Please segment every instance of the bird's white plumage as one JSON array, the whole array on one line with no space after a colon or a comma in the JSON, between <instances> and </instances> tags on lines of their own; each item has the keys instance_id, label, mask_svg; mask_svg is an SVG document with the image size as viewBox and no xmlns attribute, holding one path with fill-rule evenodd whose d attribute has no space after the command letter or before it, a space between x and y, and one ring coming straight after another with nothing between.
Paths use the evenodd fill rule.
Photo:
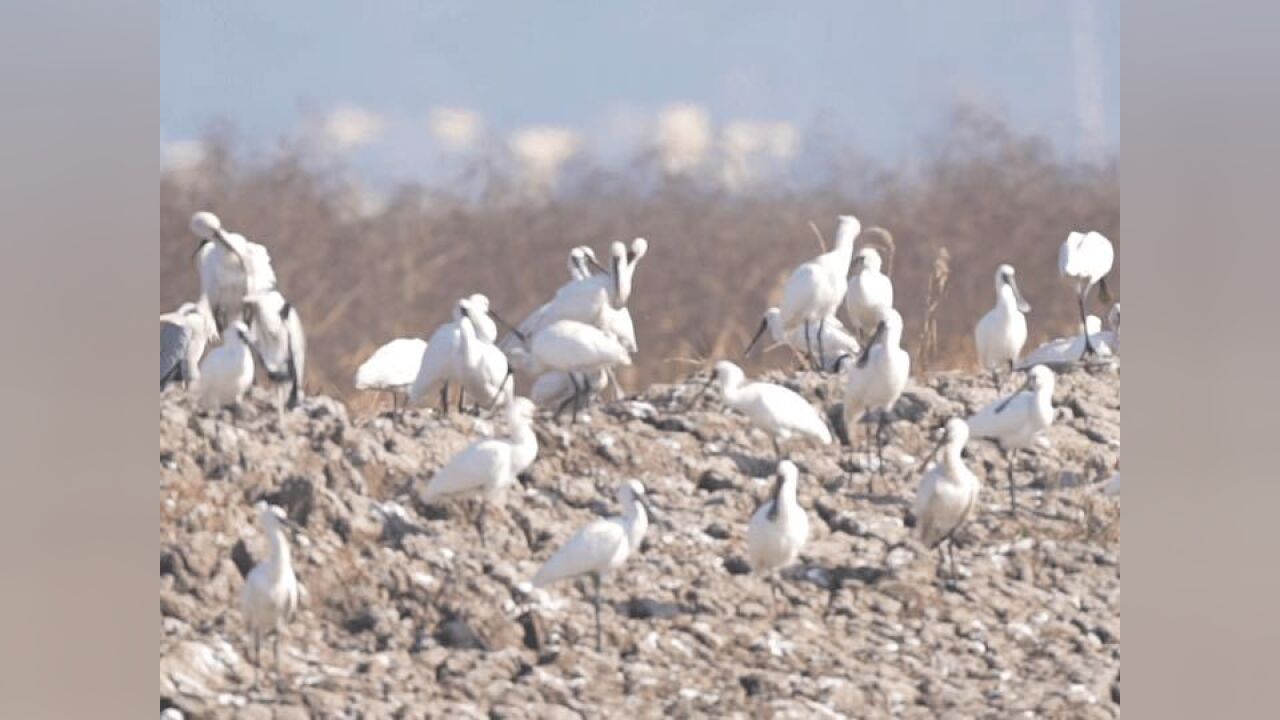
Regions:
<instances>
[{"instance_id":1,"label":"bird's white plumage","mask_svg":"<svg viewBox=\"0 0 1280 720\"><path fill-rule=\"evenodd\" d=\"M1082 334L1068 337L1056 338L1039 346L1027 354L1018 365L1018 369L1026 369L1038 364L1050 365L1073 362L1080 358L1085 349L1085 340ZM1097 316L1091 315L1085 320L1090 339L1099 354L1105 356L1117 354L1116 346L1119 342L1112 330L1102 330L1102 322Z\"/></svg>"},{"instance_id":2,"label":"bird's white plumage","mask_svg":"<svg viewBox=\"0 0 1280 720\"><path fill-rule=\"evenodd\" d=\"M819 347L820 337L825 361L824 370L832 370L841 354L856 354L859 350L859 345L856 339L845 330L843 324L834 315L826 318L825 323L809 324L807 343L804 324L785 330L782 322L780 310L775 307L767 309L762 319L775 343L782 343L801 353L811 349L815 350Z\"/></svg>"},{"instance_id":3,"label":"bird's white plumage","mask_svg":"<svg viewBox=\"0 0 1280 720\"><path fill-rule=\"evenodd\" d=\"M161 331L161 353L160 364L161 390L169 381L180 379L189 382L197 382L199 377L199 363L209 342L219 337L206 299L202 298L198 303L183 303L176 311L160 315Z\"/></svg>"},{"instance_id":4,"label":"bird's white plumage","mask_svg":"<svg viewBox=\"0 0 1280 720\"><path fill-rule=\"evenodd\" d=\"M797 501L798 468L787 459L779 463L779 476L773 495L755 511L749 522L747 533L747 554L752 568L758 572L768 572L794 563L808 539L809 523L806 513ZM776 503L777 511L771 519L770 514Z\"/></svg>"},{"instance_id":5,"label":"bird's white plumage","mask_svg":"<svg viewBox=\"0 0 1280 720\"><path fill-rule=\"evenodd\" d=\"M1111 271L1114 260L1114 249L1109 239L1095 231L1084 233L1072 231L1060 247L1058 260L1060 275L1071 280L1084 281L1089 285L1095 284Z\"/></svg>"},{"instance_id":6,"label":"bird's white plumage","mask_svg":"<svg viewBox=\"0 0 1280 720\"><path fill-rule=\"evenodd\" d=\"M926 472L920 483L913 507L920 538L927 547L935 547L971 517L975 507L980 487L979 479L964 463L962 453L969 436L968 426L962 418L952 418L946 425L945 447L942 458Z\"/></svg>"},{"instance_id":7,"label":"bird's white plumage","mask_svg":"<svg viewBox=\"0 0 1280 720\"><path fill-rule=\"evenodd\" d=\"M354 386L361 390L383 390L403 392L408 391L412 386L422 362L423 355L428 345L426 341L419 338L397 338L377 348L373 354L358 367L354 380Z\"/></svg>"},{"instance_id":8,"label":"bird's white plumage","mask_svg":"<svg viewBox=\"0 0 1280 720\"><path fill-rule=\"evenodd\" d=\"M1052 424L1054 417L1052 402L1055 380L1053 372L1043 365L1037 365L1028 370L1028 385L1015 393L1001 409L1006 398L996 399L967 420L972 436L996 440L1005 449L1015 449L1029 447L1038 435Z\"/></svg>"},{"instance_id":9,"label":"bird's white plumage","mask_svg":"<svg viewBox=\"0 0 1280 720\"><path fill-rule=\"evenodd\" d=\"M508 373L508 361L506 355L492 342L480 338L473 323L475 318L488 316L472 306L470 299L463 302L464 316L457 321L460 333L459 351L455 364L457 376L465 391L482 403L491 404L512 396L513 388L512 383L506 381Z\"/></svg>"},{"instance_id":10,"label":"bird's white plumage","mask_svg":"<svg viewBox=\"0 0 1280 720\"><path fill-rule=\"evenodd\" d=\"M890 411L906 387L910 373L910 356L900 345L902 330L902 317L895 309L889 308L881 311L880 318L884 325L881 337L868 348L864 348L867 359L863 367L858 367L856 362L850 363L847 372L843 412L846 426L851 432L863 413L870 411Z\"/></svg>"},{"instance_id":11,"label":"bird's white plumage","mask_svg":"<svg viewBox=\"0 0 1280 720\"><path fill-rule=\"evenodd\" d=\"M725 404L748 417L752 424L778 440L784 440L796 436L809 437L823 444L830 444L831 438L830 431L817 410L800 395L782 386L764 382L745 383L743 371L732 362L722 361L715 365L715 378L719 381L721 393Z\"/></svg>"},{"instance_id":12,"label":"bird's white plumage","mask_svg":"<svg viewBox=\"0 0 1280 720\"><path fill-rule=\"evenodd\" d=\"M537 440L530 423L535 409L529 400L517 397L508 404L509 435L505 438L494 438L479 440L467 446L436 472L423 489L420 499L428 503L444 498L456 496L484 495L491 498L498 497L500 492L514 483L518 475L526 470L536 459L538 449Z\"/></svg>"},{"instance_id":13,"label":"bird's white plumage","mask_svg":"<svg viewBox=\"0 0 1280 720\"><path fill-rule=\"evenodd\" d=\"M1027 338L1027 323L1023 308L1029 308L1022 299L1016 285L1014 270L1010 265L1000 265L995 274L996 305L982 317L975 327L975 342L980 367L986 370L1008 367L1010 363L1016 361Z\"/></svg>"},{"instance_id":14,"label":"bird's white plumage","mask_svg":"<svg viewBox=\"0 0 1280 720\"><path fill-rule=\"evenodd\" d=\"M584 383L590 387L592 393L597 393L605 389L609 384L608 374L603 368L584 374L576 374L572 382L568 373L561 371L549 371L538 375L530 388L529 397L538 407L555 408L570 399L574 393L574 381L581 387Z\"/></svg>"},{"instance_id":15,"label":"bird's white plumage","mask_svg":"<svg viewBox=\"0 0 1280 720\"><path fill-rule=\"evenodd\" d=\"M534 359L544 367L564 371L593 371L600 368L631 364L630 355L617 339L592 325L570 320L561 320L546 327L533 336L530 345L530 351Z\"/></svg>"},{"instance_id":16,"label":"bird's white plumage","mask_svg":"<svg viewBox=\"0 0 1280 720\"><path fill-rule=\"evenodd\" d=\"M223 334L223 343L209 350L199 366L198 394L201 406L207 409L214 409L237 403L252 384L254 376L254 361L247 343L248 330L242 321L236 321Z\"/></svg>"},{"instance_id":17,"label":"bird's white plumage","mask_svg":"<svg viewBox=\"0 0 1280 720\"><path fill-rule=\"evenodd\" d=\"M861 229L860 221L850 215L841 216L834 248L797 267L784 285L782 302L779 306L780 316L784 329L789 330L806 322L817 324L824 319L832 316L844 298L846 287L846 280L853 254L854 241Z\"/></svg>"},{"instance_id":18,"label":"bird's white plumage","mask_svg":"<svg viewBox=\"0 0 1280 720\"><path fill-rule=\"evenodd\" d=\"M891 279L880 270L882 262L879 253L872 247L864 247L859 249L856 255L853 274L848 278L846 289L845 302L852 329L860 333L866 333L875 327L884 311L893 308L894 292Z\"/></svg>"},{"instance_id":19,"label":"bird's white plumage","mask_svg":"<svg viewBox=\"0 0 1280 720\"><path fill-rule=\"evenodd\" d=\"M599 327L604 327L606 308L623 308L629 298L631 279L635 267L628 260L627 249L622 243L616 242L611 246L610 273L587 275L563 285L549 302L540 307L520 324L518 330L527 337L535 335L542 330L562 320L570 320Z\"/></svg>"},{"instance_id":20,"label":"bird's white plumage","mask_svg":"<svg viewBox=\"0 0 1280 720\"><path fill-rule=\"evenodd\" d=\"M276 278L269 253L263 245L249 241L239 234L226 232L216 216L206 211L193 214L190 227L203 243L195 257L203 295L208 298L215 317L224 325L239 317L243 300L246 296L275 288Z\"/></svg>"},{"instance_id":21,"label":"bird's white plumage","mask_svg":"<svg viewBox=\"0 0 1280 720\"><path fill-rule=\"evenodd\" d=\"M564 543L538 571L532 581L534 587L542 587L559 580L590 574L604 576L621 566L633 551L638 549L648 525L648 516L638 499L644 495L643 486L634 479L623 483L618 490L618 499L623 509L623 515L593 521L579 530Z\"/></svg>"},{"instance_id":22,"label":"bird's white plumage","mask_svg":"<svg viewBox=\"0 0 1280 720\"><path fill-rule=\"evenodd\" d=\"M273 289L246 295L242 302L251 318L249 339L257 349L265 371L272 383L287 384L290 395L290 406L296 405L302 398L302 389L305 379L306 341L299 314L278 290Z\"/></svg>"},{"instance_id":23,"label":"bird's white plumage","mask_svg":"<svg viewBox=\"0 0 1280 720\"><path fill-rule=\"evenodd\" d=\"M248 629L256 636L279 630L281 626L291 618L298 605L299 586L293 569L290 550L282 525L285 515L281 508L259 503L258 511L261 528L268 541L269 549L267 557L252 569L247 577L241 593L241 611Z\"/></svg>"}]
</instances>

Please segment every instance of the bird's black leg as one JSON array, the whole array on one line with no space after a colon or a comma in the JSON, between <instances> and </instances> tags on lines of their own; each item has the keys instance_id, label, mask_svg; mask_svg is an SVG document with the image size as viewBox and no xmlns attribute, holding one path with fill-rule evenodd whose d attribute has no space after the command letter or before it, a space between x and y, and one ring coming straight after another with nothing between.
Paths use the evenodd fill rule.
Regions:
<instances>
[{"instance_id":1,"label":"bird's black leg","mask_svg":"<svg viewBox=\"0 0 1280 720\"><path fill-rule=\"evenodd\" d=\"M274 638L273 645L273 651L276 673L277 691L283 681L283 673L281 669L279 650L281 629L277 628Z\"/></svg>"},{"instance_id":2,"label":"bird's black leg","mask_svg":"<svg viewBox=\"0 0 1280 720\"><path fill-rule=\"evenodd\" d=\"M574 402L576 399L578 388L577 384L571 371L568 376L574 389L573 394L559 405L554 417L558 422L565 410L569 407L570 403Z\"/></svg>"},{"instance_id":3,"label":"bird's black leg","mask_svg":"<svg viewBox=\"0 0 1280 720\"><path fill-rule=\"evenodd\" d=\"M600 617L601 587L601 578L599 574L593 573L594 589L594 602L597 648L597 652L602 652L602 635Z\"/></svg>"},{"instance_id":4,"label":"bird's black leg","mask_svg":"<svg viewBox=\"0 0 1280 720\"><path fill-rule=\"evenodd\" d=\"M957 582L957 577L954 558L954 540L948 537L947 544L947 551L951 586L955 589Z\"/></svg>"},{"instance_id":5,"label":"bird's black leg","mask_svg":"<svg viewBox=\"0 0 1280 720\"><path fill-rule=\"evenodd\" d=\"M1090 287L1089 285L1085 285L1083 290L1079 295L1079 308L1082 326L1082 331L1085 341L1085 349L1081 359L1094 355L1096 355L1096 350L1093 346L1089 335L1088 328L1086 308L1087 297Z\"/></svg>"},{"instance_id":6,"label":"bird's black leg","mask_svg":"<svg viewBox=\"0 0 1280 720\"><path fill-rule=\"evenodd\" d=\"M441 405L441 415L447 415L449 410L448 401L448 389L449 383L445 382L442 386L440 399Z\"/></svg>"},{"instance_id":7,"label":"bird's black leg","mask_svg":"<svg viewBox=\"0 0 1280 720\"><path fill-rule=\"evenodd\" d=\"M806 349L806 356L811 367L814 361L813 356L810 334L810 322L807 318L804 323L804 330Z\"/></svg>"},{"instance_id":8,"label":"bird's black leg","mask_svg":"<svg viewBox=\"0 0 1280 720\"><path fill-rule=\"evenodd\" d=\"M818 323L818 334L817 338L818 352L818 364L817 368L819 373L825 372L825 359L823 337L825 325L825 317Z\"/></svg>"},{"instance_id":9,"label":"bird's black leg","mask_svg":"<svg viewBox=\"0 0 1280 720\"><path fill-rule=\"evenodd\" d=\"M1015 516L1017 512L1016 497L1016 488L1014 478L1014 462L1016 458L1016 451L1003 450L1006 461L1008 470L1008 478L1010 497L1010 514Z\"/></svg>"},{"instance_id":10,"label":"bird's black leg","mask_svg":"<svg viewBox=\"0 0 1280 720\"><path fill-rule=\"evenodd\" d=\"M459 388L457 410L462 415L465 411L464 407L465 389L461 384Z\"/></svg>"},{"instance_id":11,"label":"bird's black leg","mask_svg":"<svg viewBox=\"0 0 1280 720\"><path fill-rule=\"evenodd\" d=\"M485 517L488 505L484 500L479 500L479 507L475 516L474 523L480 538L482 548L486 547L485 522Z\"/></svg>"},{"instance_id":12,"label":"bird's black leg","mask_svg":"<svg viewBox=\"0 0 1280 720\"><path fill-rule=\"evenodd\" d=\"M884 457L883 453L885 444L885 436L887 429L887 410L880 410L876 433L878 468L878 473L883 476L884 472Z\"/></svg>"}]
</instances>

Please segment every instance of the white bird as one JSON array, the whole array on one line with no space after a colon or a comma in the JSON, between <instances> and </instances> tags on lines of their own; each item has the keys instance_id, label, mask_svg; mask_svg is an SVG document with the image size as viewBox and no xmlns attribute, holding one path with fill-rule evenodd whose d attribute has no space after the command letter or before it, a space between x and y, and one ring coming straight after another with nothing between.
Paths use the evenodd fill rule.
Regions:
<instances>
[{"instance_id":1,"label":"white bird","mask_svg":"<svg viewBox=\"0 0 1280 720\"><path fill-rule=\"evenodd\" d=\"M255 351L255 359L266 373L270 382L288 391L287 407L295 408L302 402L306 354L306 342L300 318L296 309L277 289L247 295L242 302L249 327L250 348Z\"/></svg>"},{"instance_id":2,"label":"white bird","mask_svg":"<svg viewBox=\"0 0 1280 720\"><path fill-rule=\"evenodd\" d=\"M236 319L223 335L223 343L209 350L199 366L199 381L197 385L200 405L208 410L238 403L252 384L254 376L254 360L251 350L248 329L242 321Z\"/></svg>"},{"instance_id":3,"label":"white bird","mask_svg":"<svg viewBox=\"0 0 1280 720\"><path fill-rule=\"evenodd\" d=\"M1085 348L1085 339L1083 335L1075 335L1070 337L1056 338L1041 345L1026 355L1018 364L1017 369L1023 370L1038 364L1050 366L1073 363L1080 358ZM1102 330L1102 322L1096 315L1089 315L1086 320L1086 326L1091 341L1097 353L1101 356L1108 356L1116 354L1116 345L1118 341L1113 330Z\"/></svg>"},{"instance_id":4,"label":"white bird","mask_svg":"<svg viewBox=\"0 0 1280 720\"><path fill-rule=\"evenodd\" d=\"M980 485L978 478L965 464L962 455L970 433L967 423L959 417L948 420L940 440L921 467L928 467L930 461L946 446L941 460L927 471L921 480L912 511L918 528L920 539L929 549L938 548L940 566L943 560L941 543L947 541L947 559L950 565L950 582L954 584L956 575L953 553L954 535L972 516L976 506Z\"/></svg>"},{"instance_id":5,"label":"white bird","mask_svg":"<svg viewBox=\"0 0 1280 720\"><path fill-rule=\"evenodd\" d=\"M823 341L825 323L834 313L844 298L846 290L846 280L852 260L854 241L861 229L861 223L852 215L842 215L840 220L833 249L797 267L791 274L784 287L780 311L783 328L787 331L803 325L803 337L808 339L811 325L818 326L817 338ZM824 348L820 342L815 366L820 368L825 365ZM808 357L813 360L813 348L806 348Z\"/></svg>"},{"instance_id":6,"label":"white bird","mask_svg":"<svg viewBox=\"0 0 1280 720\"><path fill-rule=\"evenodd\" d=\"M1109 239L1095 231L1084 233L1072 231L1060 247L1058 260L1060 275L1075 284L1083 333L1086 337L1084 355L1095 355L1095 348L1088 338L1086 305L1089 291L1095 284L1099 286L1099 296L1104 304L1111 304L1111 296L1105 281L1107 274L1111 271L1114 260L1114 249Z\"/></svg>"},{"instance_id":7,"label":"white bird","mask_svg":"<svg viewBox=\"0 0 1280 720\"><path fill-rule=\"evenodd\" d=\"M451 312L452 320L438 327L428 341L409 394L408 405L417 406L429 395L440 389L441 412L448 412L448 387L451 382L464 383L462 335L460 325L464 307L472 307L471 320L476 337L490 344L496 337L496 326L487 319L492 318L507 325L492 309L486 296L477 293L455 302ZM463 402L464 391L459 397L459 409ZM492 396L484 396L487 401Z\"/></svg>"},{"instance_id":8,"label":"white bird","mask_svg":"<svg viewBox=\"0 0 1280 720\"><path fill-rule=\"evenodd\" d=\"M218 330L222 331L230 322L240 317L242 302L245 296L275 288L276 278L267 249L258 243L249 242L241 235L225 231L216 215L205 210L194 214L190 221L190 229L201 240L196 252L196 263L201 282L201 293L209 299Z\"/></svg>"},{"instance_id":9,"label":"white bird","mask_svg":"<svg viewBox=\"0 0 1280 720\"><path fill-rule=\"evenodd\" d=\"M879 472L884 472L883 450L886 443L884 436L889 420L888 416L905 388L910 374L910 355L900 346L903 327L901 315L893 308L881 309L881 317L874 332L847 372L843 409L843 420L852 447L855 426L865 413L877 412L878 422L875 435ZM840 356L838 363L851 356Z\"/></svg>"},{"instance_id":10,"label":"white bird","mask_svg":"<svg viewBox=\"0 0 1280 720\"><path fill-rule=\"evenodd\" d=\"M750 520L747 532L747 553L752 569L759 573L768 573L775 602L778 589L776 571L795 562L808 539L809 523L806 513L797 500L798 469L790 460L783 460L778 465L776 481L770 498L755 511Z\"/></svg>"},{"instance_id":11,"label":"white bird","mask_svg":"<svg viewBox=\"0 0 1280 720\"><path fill-rule=\"evenodd\" d=\"M472 443L453 457L448 463L438 470L422 490L420 497L424 503L457 498L478 498L479 507L471 521L480 535L482 547L485 543L484 519L488 504L502 499L505 489L515 482L519 474L528 469L537 457L538 445L532 424L535 408L529 400L515 396L507 405L509 435L505 438L487 438Z\"/></svg>"},{"instance_id":12,"label":"white bird","mask_svg":"<svg viewBox=\"0 0 1280 720\"><path fill-rule=\"evenodd\" d=\"M572 379L569 373L561 371L550 371L538 375L529 390L529 397L539 408L558 408L573 398L575 388L588 387L591 393L599 393L610 385L609 372L603 368L586 375L577 372Z\"/></svg>"},{"instance_id":13,"label":"white bird","mask_svg":"<svg viewBox=\"0 0 1280 720\"><path fill-rule=\"evenodd\" d=\"M994 384L999 390L998 368L1007 364L1011 374L1027 337L1027 323L1024 313L1030 312L1030 306L1022 296L1016 282L1014 267L1003 263L997 270L995 276L996 305L980 319L975 327L975 342L980 367L991 372Z\"/></svg>"},{"instance_id":14,"label":"white bird","mask_svg":"<svg viewBox=\"0 0 1280 720\"><path fill-rule=\"evenodd\" d=\"M572 398L574 422L581 405L593 390L587 379L598 370L607 370L619 365L631 365L630 355L617 339L592 325L570 320L561 320L542 329L532 337L529 348L532 358L543 367L568 373L574 392ZM557 417L567 406L567 401L557 411Z\"/></svg>"},{"instance_id":15,"label":"white bird","mask_svg":"<svg viewBox=\"0 0 1280 720\"><path fill-rule=\"evenodd\" d=\"M969 428L973 436L994 440L998 444L1007 463L1011 506L1010 513L1016 513L1016 490L1013 474L1013 460L1018 450L1031 447L1038 436L1052 424L1055 414L1052 402L1055 380L1053 372L1043 365L1035 365L1027 373L1027 379L1019 390L1010 396L992 402L968 419Z\"/></svg>"},{"instance_id":16,"label":"white bird","mask_svg":"<svg viewBox=\"0 0 1280 720\"><path fill-rule=\"evenodd\" d=\"M381 346L357 369L354 380L355 389L362 390L387 391L393 394L393 406L396 402L396 394L400 393L407 394L411 389L422 362L423 355L428 345L426 341L419 338L397 338Z\"/></svg>"},{"instance_id":17,"label":"white bird","mask_svg":"<svg viewBox=\"0 0 1280 720\"><path fill-rule=\"evenodd\" d=\"M625 306L630 296L635 265L647 251L647 242L642 238L636 238L630 251L622 242L612 242L609 272L598 274L588 274L561 287L552 299L529 316L518 327L520 333L528 337L561 320L571 320L603 328L606 307L617 309Z\"/></svg>"},{"instance_id":18,"label":"white bird","mask_svg":"<svg viewBox=\"0 0 1280 720\"><path fill-rule=\"evenodd\" d=\"M894 295L892 280L881 272L882 262L880 255L873 247L862 247L856 254L852 263L852 273L848 279L845 298L845 303L852 329L861 338L865 338L867 333L875 327L884 311L893 307Z\"/></svg>"},{"instance_id":19,"label":"white bird","mask_svg":"<svg viewBox=\"0 0 1280 720\"><path fill-rule=\"evenodd\" d=\"M274 656L276 671L280 674L279 645L284 626L294 617L299 601L299 586L292 565L290 548L284 531L286 526L293 526L282 508L259 501L256 506L262 531L268 540L269 550L267 557L250 571L241 592L240 607L245 623L253 638L255 666L261 669L260 646L263 635L274 632Z\"/></svg>"},{"instance_id":20,"label":"white bird","mask_svg":"<svg viewBox=\"0 0 1280 720\"><path fill-rule=\"evenodd\" d=\"M783 460L779 442L797 436L811 438L824 445L831 443L830 432L819 411L800 395L785 387L767 382L744 383L744 372L730 361L719 361L710 376L693 400L694 403L714 382L718 381L724 403L747 417L753 425L769 435L773 443L776 460Z\"/></svg>"},{"instance_id":21,"label":"white bird","mask_svg":"<svg viewBox=\"0 0 1280 720\"><path fill-rule=\"evenodd\" d=\"M806 326L797 326L786 332L783 328L780 311L776 306L766 310L762 317L760 326L744 352L744 357L749 356L753 348L767 330L775 344L784 344L801 354L805 348L820 346L827 350L834 350L831 361L824 366L823 370L834 371L840 354L858 354L859 345L856 339L845 330L843 324L834 316L826 318L825 322L808 326L808 336L805 335Z\"/></svg>"},{"instance_id":22,"label":"white bird","mask_svg":"<svg viewBox=\"0 0 1280 720\"><path fill-rule=\"evenodd\" d=\"M649 523L649 508L645 501L645 488L637 480L626 480L617 489L617 499L622 508L622 515L593 521L577 531L539 569L532 580L533 586L541 588L560 580L590 575L593 579L597 651L602 650L602 637L600 619L600 602L601 582L605 576L622 566L630 555L639 550Z\"/></svg>"},{"instance_id":23,"label":"white bird","mask_svg":"<svg viewBox=\"0 0 1280 720\"><path fill-rule=\"evenodd\" d=\"M183 303L176 311L160 315L160 388L162 392L170 382L181 381L185 387L199 379L199 364L208 343L218 338L217 330L206 299L202 298L198 303Z\"/></svg>"},{"instance_id":24,"label":"white bird","mask_svg":"<svg viewBox=\"0 0 1280 720\"><path fill-rule=\"evenodd\" d=\"M514 391L513 384L506 382L510 376L509 364L505 354L494 344L479 337L475 323L478 318L487 318L487 313L474 306L469 298L461 303L462 316L458 321L460 346L457 366L457 375L464 392L471 394L473 398L489 407L496 406L499 401L513 396Z\"/></svg>"}]
</instances>

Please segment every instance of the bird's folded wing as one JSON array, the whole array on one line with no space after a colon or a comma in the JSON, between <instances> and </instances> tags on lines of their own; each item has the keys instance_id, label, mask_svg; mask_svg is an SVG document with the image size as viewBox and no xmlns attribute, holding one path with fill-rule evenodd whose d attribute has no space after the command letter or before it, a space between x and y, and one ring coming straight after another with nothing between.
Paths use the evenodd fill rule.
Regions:
<instances>
[{"instance_id":1,"label":"bird's folded wing","mask_svg":"<svg viewBox=\"0 0 1280 720\"><path fill-rule=\"evenodd\" d=\"M456 455L432 477L423 494L424 501L470 490L474 490L492 480L501 463L505 462L509 453L509 444L501 440L487 439L473 443Z\"/></svg>"},{"instance_id":2,"label":"bird's folded wing","mask_svg":"<svg viewBox=\"0 0 1280 720\"><path fill-rule=\"evenodd\" d=\"M585 574L602 568L626 540L625 532L618 522L602 519L589 524L573 535L540 569L533 579L533 585L540 587L557 580Z\"/></svg>"}]
</instances>

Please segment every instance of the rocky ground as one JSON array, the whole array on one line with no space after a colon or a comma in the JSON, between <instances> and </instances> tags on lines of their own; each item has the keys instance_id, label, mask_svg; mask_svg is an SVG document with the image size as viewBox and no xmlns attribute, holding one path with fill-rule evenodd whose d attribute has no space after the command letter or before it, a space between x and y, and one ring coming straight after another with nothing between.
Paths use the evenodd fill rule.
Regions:
<instances>
[{"instance_id":1,"label":"rocky ground","mask_svg":"<svg viewBox=\"0 0 1280 720\"><path fill-rule=\"evenodd\" d=\"M188 717L632 717L725 715L743 717L1111 717L1119 714L1120 621L1119 499L1101 497L1100 486L1118 467L1120 431L1119 370L1105 369L1059 375L1055 397L1059 417L1034 460L1022 459L1016 476L1022 513L1011 518L1000 453L984 440L969 443L968 463L984 482L977 519L957 538L962 577L956 590L945 590L937 578L937 558L914 541L904 523L932 428L995 397L988 379L946 372L915 379L900 402L882 478L846 448L794 442L783 448L801 468L799 497L811 520L810 543L783 583L786 600L772 617L769 587L745 567L745 524L772 482L772 446L744 417L726 411L714 389L685 411L700 382L652 387L636 397L597 406L576 425L538 418L539 457L490 520L485 549L458 506L424 507L412 492L455 452L477 436L503 431L501 419L422 410L353 420L341 404L320 396L281 418L258 391L236 412L203 414L176 388L162 395L160 411L160 709ZM659 516L642 549L605 587L605 649L596 652L587 583L532 591L526 581L567 536L595 516L615 513L614 488L625 477L643 481ZM265 549L252 506L262 497L281 505L304 529L293 541L298 575L308 592L282 646L282 673L266 672L257 688L237 603L244 575ZM777 374L768 378L795 388L839 422L840 381L829 376Z\"/></svg>"}]
</instances>

